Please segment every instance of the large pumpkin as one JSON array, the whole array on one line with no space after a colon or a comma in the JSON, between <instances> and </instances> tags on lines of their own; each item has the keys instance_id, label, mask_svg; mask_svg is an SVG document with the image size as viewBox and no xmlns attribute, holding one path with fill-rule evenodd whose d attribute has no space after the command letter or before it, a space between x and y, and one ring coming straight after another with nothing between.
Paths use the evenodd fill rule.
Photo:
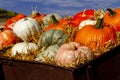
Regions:
<instances>
[{"instance_id":1,"label":"large pumpkin","mask_svg":"<svg viewBox=\"0 0 120 80\"><path fill-rule=\"evenodd\" d=\"M14 26L13 30L16 34L16 35L22 39L24 41L32 41L30 40L36 41L37 39L37 37L38 39L41 33L41 28L39 24L35 19L29 17L25 17L27 18L24 18L20 20L17 22L16 23Z\"/></svg>"},{"instance_id":2,"label":"large pumpkin","mask_svg":"<svg viewBox=\"0 0 120 80\"><path fill-rule=\"evenodd\" d=\"M56 60L56 64L60 66L70 67L74 67L80 65L80 64L84 64L84 63L89 61L92 60L92 56L90 48L87 47L79 43L75 42L69 42L71 43L64 44L58 49L55 60Z\"/></svg>"},{"instance_id":3,"label":"large pumpkin","mask_svg":"<svg viewBox=\"0 0 120 80\"><path fill-rule=\"evenodd\" d=\"M59 30L56 30L53 29L49 30L45 32L43 32L43 33L39 39L38 44L40 46L44 47L48 47L48 46L56 44L60 46L61 45L63 44L67 37L65 33L63 31Z\"/></svg>"},{"instance_id":4,"label":"large pumpkin","mask_svg":"<svg viewBox=\"0 0 120 80\"><path fill-rule=\"evenodd\" d=\"M75 42L79 42L84 44L89 47L94 51L95 50L104 52L105 51L110 48L115 46L117 44L116 41L116 32L114 28L110 27L102 26L101 22L102 24L102 19L98 19L98 20L96 24L97 25L87 25L80 29L78 31L75 38ZM99 53L98 55L100 55Z\"/></svg>"},{"instance_id":5,"label":"large pumpkin","mask_svg":"<svg viewBox=\"0 0 120 80\"><path fill-rule=\"evenodd\" d=\"M103 25L106 26L112 27L116 30L117 36L117 40L119 45L120 43L120 8L110 9L109 7L107 10L109 11L107 12L106 13L103 20Z\"/></svg>"}]
</instances>

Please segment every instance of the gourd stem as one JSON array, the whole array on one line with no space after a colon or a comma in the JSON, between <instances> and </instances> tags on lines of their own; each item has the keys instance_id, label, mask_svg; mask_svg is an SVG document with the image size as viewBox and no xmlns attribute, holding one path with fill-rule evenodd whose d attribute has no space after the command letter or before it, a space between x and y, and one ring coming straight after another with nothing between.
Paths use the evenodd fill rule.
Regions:
<instances>
[{"instance_id":1,"label":"gourd stem","mask_svg":"<svg viewBox=\"0 0 120 80\"><path fill-rule=\"evenodd\" d=\"M54 24L58 24L58 21L54 15L51 16L51 17Z\"/></svg>"},{"instance_id":2,"label":"gourd stem","mask_svg":"<svg viewBox=\"0 0 120 80\"><path fill-rule=\"evenodd\" d=\"M109 8L106 9L110 12L110 16L113 17L116 15L116 12Z\"/></svg>"},{"instance_id":3,"label":"gourd stem","mask_svg":"<svg viewBox=\"0 0 120 80\"><path fill-rule=\"evenodd\" d=\"M98 18L97 22L95 26L95 28L102 29L102 22L103 18Z\"/></svg>"}]
</instances>

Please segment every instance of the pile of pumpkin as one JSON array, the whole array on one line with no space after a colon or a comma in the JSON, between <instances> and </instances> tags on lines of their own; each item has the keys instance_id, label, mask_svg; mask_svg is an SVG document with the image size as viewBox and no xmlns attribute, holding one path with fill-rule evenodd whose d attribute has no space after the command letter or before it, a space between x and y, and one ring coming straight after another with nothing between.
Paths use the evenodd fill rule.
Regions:
<instances>
[{"instance_id":1,"label":"pile of pumpkin","mask_svg":"<svg viewBox=\"0 0 120 80\"><path fill-rule=\"evenodd\" d=\"M101 55L119 45L120 39L119 41L120 33L120 8L110 9L108 7L107 11L103 11L102 9L94 10L90 9L81 11L72 16L67 15L63 17L57 13L53 13L47 14L40 13L34 10L31 14L27 16L23 14L19 14L7 20L5 24L0 29L0 56L10 58L10 59L23 60L37 61L67 67L75 67L90 61L91 60Z\"/></svg>"}]
</instances>

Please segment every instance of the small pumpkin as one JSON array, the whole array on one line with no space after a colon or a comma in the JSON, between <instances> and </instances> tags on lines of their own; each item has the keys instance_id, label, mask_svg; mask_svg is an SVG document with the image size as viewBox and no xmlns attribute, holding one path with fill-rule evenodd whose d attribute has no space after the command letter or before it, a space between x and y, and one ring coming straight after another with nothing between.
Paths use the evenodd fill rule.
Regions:
<instances>
[{"instance_id":1,"label":"small pumpkin","mask_svg":"<svg viewBox=\"0 0 120 80\"><path fill-rule=\"evenodd\" d=\"M84 63L89 61L92 60L92 54L90 48L87 47L82 44L75 42L71 42L69 43L63 44L58 50L55 58L56 62L57 65L67 67L75 67L81 64L85 64Z\"/></svg>"},{"instance_id":2,"label":"small pumpkin","mask_svg":"<svg viewBox=\"0 0 120 80\"><path fill-rule=\"evenodd\" d=\"M30 42L31 41L35 41L36 43L41 33L41 27L38 22L34 19L29 17L25 17L27 18L24 18L20 20L17 22L16 23L14 26L13 30L19 38L20 38L24 41Z\"/></svg>"},{"instance_id":3,"label":"small pumpkin","mask_svg":"<svg viewBox=\"0 0 120 80\"><path fill-rule=\"evenodd\" d=\"M110 9L109 7L108 10L107 8L108 12L107 11L103 19L103 25L106 26L110 26L114 27L116 31L120 31L120 8Z\"/></svg>"},{"instance_id":4,"label":"small pumpkin","mask_svg":"<svg viewBox=\"0 0 120 80\"><path fill-rule=\"evenodd\" d=\"M57 45L52 45L50 46L46 49L40 53L36 56L35 61L45 62L50 63L55 63L55 58L57 51L59 48L59 46Z\"/></svg>"},{"instance_id":5,"label":"small pumpkin","mask_svg":"<svg viewBox=\"0 0 120 80\"><path fill-rule=\"evenodd\" d=\"M62 18L60 14L56 13L49 13L51 14L47 14L42 20L44 24L45 28L46 27L50 24L48 23L51 23L51 16L54 15L54 17L58 20Z\"/></svg>"},{"instance_id":6,"label":"small pumpkin","mask_svg":"<svg viewBox=\"0 0 120 80\"><path fill-rule=\"evenodd\" d=\"M89 9L85 10L79 12L74 15L73 16L73 20L76 26L79 26L80 23L85 20L94 19L94 16L95 10Z\"/></svg>"},{"instance_id":7,"label":"small pumpkin","mask_svg":"<svg viewBox=\"0 0 120 80\"><path fill-rule=\"evenodd\" d=\"M45 32L43 32L39 39L38 44L39 46L44 47L48 47L48 46L56 44L56 45L61 46L63 44L67 37L65 33L63 31L59 30L56 30L52 29L50 30L49 30Z\"/></svg>"},{"instance_id":8,"label":"small pumpkin","mask_svg":"<svg viewBox=\"0 0 120 80\"><path fill-rule=\"evenodd\" d=\"M13 28L13 27L17 21L21 19L26 17L26 15L24 14L17 14L17 15L7 20L5 23L4 29L7 30L12 30Z\"/></svg>"},{"instance_id":9,"label":"small pumpkin","mask_svg":"<svg viewBox=\"0 0 120 80\"><path fill-rule=\"evenodd\" d=\"M10 46L18 42L19 40L19 39L15 33L13 31L9 30L2 30L4 31L0 32L0 49L2 49L6 47Z\"/></svg>"},{"instance_id":10,"label":"small pumpkin","mask_svg":"<svg viewBox=\"0 0 120 80\"><path fill-rule=\"evenodd\" d=\"M29 16L33 18L39 22L43 21L41 20L47 15L42 13L41 13L35 10L34 11L33 9L32 14L29 14L31 15Z\"/></svg>"},{"instance_id":11,"label":"small pumpkin","mask_svg":"<svg viewBox=\"0 0 120 80\"><path fill-rule=\"evenodd\" d=\"M102 52L98 54L98 53L94 55L99 55L103 53L103 52L112 48L116 46L117 42L116 40L117 38L115 29L111 27L107 27L102 25L102 19L99 18L96 24L94 25L87 25L80 29L78 31L75 37L75 41L74 39L75 42L79 42L84 44L92 49L92 51Z\"/></svg>"},{"instance_id":12,"label":"small pumpkin","mask_svg":"<svg viewBox=\"0 0 120 80\"><path fill-rule=\"evenodd\" d=\"M11 52L11 56L16 59L27 60L33 60L34 59L39 48L37 44L28 42L18 42L20 43L16 43L12 48Z\"/></svg>"}]
</instances>

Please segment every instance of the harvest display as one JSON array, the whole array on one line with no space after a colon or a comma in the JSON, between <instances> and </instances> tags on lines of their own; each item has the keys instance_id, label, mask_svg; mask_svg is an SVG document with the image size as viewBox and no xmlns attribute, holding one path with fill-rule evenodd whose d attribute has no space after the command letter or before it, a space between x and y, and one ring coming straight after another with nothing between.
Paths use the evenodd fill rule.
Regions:
<instances>
[{"instance_id":1,"label":"harvest display","mask_svg":"<svg viewBox=\"0 0 120 80\"><path fill-rule=\"evenodd\" d=\"M29 15L28 16L24 14L19 14L7 20L4 25L1 25L0 32L0 57L5 57L11 59L17 60L34 61L50 64L51 64L64 67L76 67L82 64L83 64L87 63L93 59L102 55L106 52L116 47L120 44L120 8L111 9L109 7L105 12L101 9L96 10L90 9L84 10L79 12L72 16L67 15L64 17L57 13L53 13L47 14L34 11Z\"/></svg>"}]
</instances>

